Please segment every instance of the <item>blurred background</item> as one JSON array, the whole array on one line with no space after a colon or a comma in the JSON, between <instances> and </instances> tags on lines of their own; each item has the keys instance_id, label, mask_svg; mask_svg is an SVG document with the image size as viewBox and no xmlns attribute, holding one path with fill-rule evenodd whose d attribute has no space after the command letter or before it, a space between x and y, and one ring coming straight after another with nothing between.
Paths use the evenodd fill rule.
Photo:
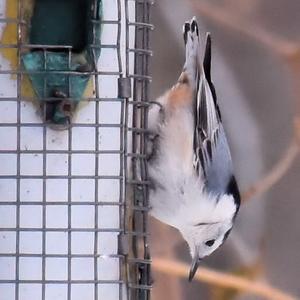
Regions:
<instances>
[{"instance_id":1,"label":"blurred background","mask_svg":"<svg viewBox=\"0 0 300 300\"><path fill-rule=\"evenodd\" d=\"M184 50L182 38L182 23L195 15L200 23L203 39L206 31L211 31L213 42L212 75L231 147L237 177L242 193L248 191L250 187L266 181L266 175L271 174L270 188L264 193L252 193L242 206L233 231L225 245L203 262L203 266L232 273L259 282L265 282L296 297L300 297L300 233L299 222L300 200L298 145L291 143L295 134L293 123L300 109L299 94L300 2L296 0L159 0L154 4L152 18L155 28L152 38L152 46L154 53L151 64L153 80L152 87L152 100L160 95L178 79L184 59ZM260 297L207 285L198 281L189 284L186 278L182 279L159 272L153 269L154 288L152 297L156 300L171 299L260 299ZM151 218L151 245L153 260L157 257L190 263L190 258L187 247L177 231Z\"/></svg>"}]
</instances>

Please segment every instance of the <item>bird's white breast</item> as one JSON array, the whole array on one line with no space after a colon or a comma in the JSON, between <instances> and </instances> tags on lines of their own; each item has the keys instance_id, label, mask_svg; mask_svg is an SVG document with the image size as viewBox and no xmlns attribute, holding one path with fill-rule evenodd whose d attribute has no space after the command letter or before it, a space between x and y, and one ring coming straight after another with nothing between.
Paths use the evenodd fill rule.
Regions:
<instances>
[{"instance_id":1,"label":"bird's white breast","mask_svg":"<svg viewBox=\"0 0 300 300\"><path fill-rule=\"evenodd\" d=\"M148 168L150 178L154 179L154 188L150 190L150 196L151 214L158 219L172 226L179 228L188 225L185 223L196 224L202 222L218 222L227 219L231 219L235 211L234 200L232 196L224 195L222 201L218 202L219 198L215 195L210 195L205 191L203 179L195 171L193 164L193 138L194 126L191 111L187 109L183 110L182 109L172 113L161 126L159 130L160 139L158 152L153 162L149 163Z\"/></svg>"},{"instance_id":2,"label":"bird's white breast","mask_svg":"<svg viewBox=\"0 0 300 300\"><path fill-rule=\"evenodd\" d=\"M167 117L164 123L160 125L159 131L160 139L158 152L154 161L149 164L149 172L150 178L156 179L154 183L155 188L150 191L150 204L152 208L151 212L155 217L164 222L174 226L170 220L180 213L180 209L189 198L195 193L200 194L202 189L201 178L197 178L193 166L193 118L190 110L186 109L182 110L173 111L172 115Z\"/></svg>"}]
</instances>

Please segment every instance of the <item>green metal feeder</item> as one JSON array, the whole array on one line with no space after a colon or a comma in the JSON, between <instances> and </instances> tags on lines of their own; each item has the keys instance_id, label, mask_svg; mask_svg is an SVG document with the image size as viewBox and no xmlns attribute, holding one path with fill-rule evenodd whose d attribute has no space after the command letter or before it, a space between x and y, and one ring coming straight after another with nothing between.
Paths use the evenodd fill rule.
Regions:
<instances>
[{"instance_id":1,"label":"green metal feeder","mask_svg":"<svg viewBox=\"0 0 300 300\"><path fill-rule=\"evenodd\" d=\"M96 71L96 66L100 53L101 20L102 10L101 0L35 0L29 35L30 52L22 54L22 59L25 70L28 74L34 90L43 109L45 120L50 123L65 126L70 124L72 113L82 98L92 73Z\"/></svg>"}]
</instances>

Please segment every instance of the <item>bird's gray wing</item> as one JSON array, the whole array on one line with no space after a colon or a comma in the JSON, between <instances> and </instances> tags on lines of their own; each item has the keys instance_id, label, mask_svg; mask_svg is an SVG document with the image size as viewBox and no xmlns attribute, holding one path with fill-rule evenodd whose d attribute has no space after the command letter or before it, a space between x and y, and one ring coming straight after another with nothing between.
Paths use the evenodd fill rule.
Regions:
<instances>
[{"instance_id":1,"label":"bird's gray wing","mask_svg":"<svg viewBox=\"0 0 300 300\"><path fill-rule=\"evenodd\" d=\"M194 112L195 123L193 147L194 147L194 167L199 176L205 179L205 186L208 192L219 195L226 193L232 193L231 188L231 184L236 185L233 175L233 170L230 152L225 133L221 121L221 116L216 97L215 89L211 79L211 39L209 33L207 36L203 65L199 67L198 73Z\"/></svg>"}]
</instances>

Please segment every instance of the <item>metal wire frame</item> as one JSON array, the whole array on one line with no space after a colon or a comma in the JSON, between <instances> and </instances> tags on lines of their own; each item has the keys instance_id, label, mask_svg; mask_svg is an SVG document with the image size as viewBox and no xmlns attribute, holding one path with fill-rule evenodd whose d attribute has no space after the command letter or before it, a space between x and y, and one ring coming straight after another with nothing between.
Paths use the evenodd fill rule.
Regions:
<instances>
[{"instance_id":1,"label":"metal wire frame","mask_svg":"<svg viewBox=\"0 0 300 300\"><path fill-rule=\"evenodd\" d=\"M149 102L149 59L151 55L149 41L149 31L153 29L152 25L150 23L150 10L151 2L145 1L136 5L136 20L135 25L138 25L136 32L135 48L145 50L135 57L135 72L134 93L134 100L138 102ZM139 176L137 176L138 172L137 166L134 166L134 175L133 179L140 177L139 179L145 183L140 186L136 186L134 193L136 201L135 204L144 207L148 207L148 191L149 183L147 179L147 165L144 157L146 154L146 147L145 140L147 132L147 116L149 106L145 105L140 106L136 105L133 110L133 128L140 128L141 130L133 132L134 139L133 140L133 152L141 154L143 156L141 157L134 158L135 161L139 159ZM151 283L150 264L150 254L147 235L142 237L134 236L135 243L134 244L134 252L137 256L139 252L144 258L137 267L139 272L139 283L143 286L143 290L137 292L137 298L149 299L150 297L149 287ZM135 211L134 228L140 226L142 227L142 231L148 233L148 224L147 211ZM144 245L144 247L137 248L138 243Z\"/></svg>"},{"instance_id":2,"label":"metal wire frame","mask_svg":"<svg viewBox=\"0 0 300 300\"><path fill-rule=\"evenodd\" d=\"M28 26L23 17L24 0L18 0L17 18L0 18L0 23L14 23L17 27L17 44L0 44L0 49L16 49L17 55L17 70L0 70L0 75L15 75L17 79L17 97L0 97L1 101L16 102L17 106L16 122L8 123L1 123L0 127L15 127L17 132L17 142L15 150L0 150L0 154L16 154L16 173L12 175L0 175L0 179L16 179L16 201L1 201L0 206L14 206L16 210L16 228L0 228L0 232L14 232L16 236L16 246L15 253L0 253L0 258L11 257L15 258L15 280L0 280L0 284L15 284L15 296L13 300L20 300L20 284L41 284L41 300L46 300L46 285L53 284L62 284L67 285L67 299L72 300L71 293L73 284L92 284L94 288L94 299L98 300L100 296L98 291L101 284L119 285L119 300L136 299L141 300L150 298L151 281L150 270L150 256L148 242L148 226L147 222L148 204L148 186L145 144L145 137L147 133L147 112L149 105L149 58L152 54L149 44L149 32L154 28L150 23L150 8L153 1L146 0L115 0L118 11L117 20L91 20L94 25L100 24L109 24L117 26L117 44L97 46L95 42L90 47L95 50L102 49L113 49L117 50L118 71L102 71L97 69L95 60L95 70L91 72L61 71L55 73L68 75L69 80L72 75L91 75L94 81L95 91L95 97L82 99L82 102L95 102L95 123L91 124L81 123L72 123L68 129L68 146L66 150L47 150L47 125L44 121L28 123L22 121L21 102L37 100L23 96L21 83L28 74L42 74L46 72L30 72L22 68L21 57L22 52L37 48L42 49L45 57L54 46L46 45L34 45L26 44L23 39L24 28ZM119 94L117 98L101 98L99 93L98 78L103 75L110 76L118 76L121 80L129 78L134 95ZM72 149L72 130L77 127L95 128L95 150L78 150ZM94 206L94 228L73 228L71 222L72 208L76 206ZM20 261L22 257L42 258L42 280L32 280L20 279ZM72 201L72 179L89 179L94 180L94 201ZM95 175L72 175L72 158L73 154L95 154ZM41 150L29 150L21 148L21 128L34 127L43 128L43 143ZM23 228L20 223L21 206L27 205L42 206L42 228ZM73 232L91 232L94 236L94 245L93 254L72 254L72 236ZM46 279L46 258L66 258L68 262L67 280L52 280ZM76 280L72 278L72 266L70 261L74 258L93 258L94 278L85 280ZM22 253L20 249L20 236L21 232L40 232L42 236L42 249L41 254L30 254ZM21 198L21 188L20 183L22 179L42 179L42 200L23 202ZM49 254L46 250L46 236L47 232L66 232L68 237L67 254ZM110 206L119 208L120 222L120 228L99 228L98 219L98 206ZM106 257L119 259L119 280L102 280L98 278L98 259ZM68 181L67 201L47 201L47 183L48 179L64 179ZM114 202L101 201L98 197L98 180L119 180L119 201ZM118 124L101 122L99 118L99 105L103 102L116 102L121 104L121 118ZM42 154L42 175L21 175L21 158L22 154ZM119 253L101 255L98 250L99 232L119 233ZM104 128L118 128L120 132L120 148L105 150L99 148L99 129ZM68 158L68 169L66 175L47 175L47 154L65 154ZM55 228L47 227L47 207L54 206L67 206L67 227ZM108 154L114 154L119 156L120 162L120 171L118 175L101 175L99 171L99 157ZM121 45L122 18L125 18L126 62L122 62ZM130 2L135 1L135 21L130 20L128 8ZM135 28L135 47L131 49L129 41L131 27ZM63 44L60 48L69 52L69 67L71 61L72 47ZM134 54L134 72L130 73L130 54ZM55 101L58 99L45 97L45 100ZM94 11L96 17L96 4L95 0ZM127 290L124 296L124 286ZM132 113L132 120L128 115ZM125 10L121 9L124 4Z\"/></svg>"}]
</instances>

